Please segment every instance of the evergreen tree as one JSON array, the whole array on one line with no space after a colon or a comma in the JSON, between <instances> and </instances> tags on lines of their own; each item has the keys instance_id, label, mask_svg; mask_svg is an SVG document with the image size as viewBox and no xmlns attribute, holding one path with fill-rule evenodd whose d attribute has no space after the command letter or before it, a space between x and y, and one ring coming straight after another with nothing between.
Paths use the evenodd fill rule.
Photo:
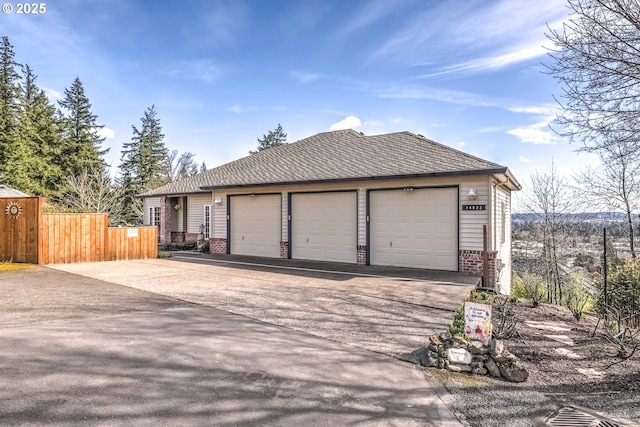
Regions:
<instances>
[{"instance_id":1,"label":"evergreen tree","mask_svg":"<svg viewBox=\"0 0 640 427\"><path fill-rule=\"evenodd\" d=\"M164 136L154 105L146 110L141 120L141 127L132 126L133 134L131 141L123 144L120 169L122 175L120 180L124 193L123 202L127 210L126 221L132 224L141 222L142 218L139 214L142 210L142 201L136 197L140 192L166 183L165 168L168 152L163 142Z\"/></svg>"},{"instance_id":2,"label":"evergreen tree","mask_svg":"<svg viewBox=\"0 0 640 427\"><path fill-rule=\"evenodd\" d=\"M3 36L0 45L0 178L5 184L27 192L31 190L31 183L26 171L26 163L32 156L28 146L20 136L19 131L19 121L21 112L19 102L20 88L19 84L20 76L18 70L22 67L14 60L15 54L7 36Z\"/></svg>"},{"instance_id":3,"label":"evergreen tree","mask_svg":"<svg viewBox=\"0 0 640 427\"><path fill-rule=\"evenodd\" d=\"M199 173L205 172L207 171L207 167L205 161L203 161L200 166L199 171Z\"/></svg>"},{"instance_id":4,"label":"evergreen tree","mask_svg":"<svg viewBox=\"0 0 640 427\"><path fill-rule=\"evenodd\" d=\"M255 154L260 151L273 147L282 145L286 143L287 138L287 134L283 130L283 129L280 123L274 131L269 131L267 135L263 135L262 139L258 138L259 144L256 151L250 151L250 154Z\"/></svg>"},{"instance_id":5,"label":"evergreen tree","mask_svg":"<svg viewBox=\"0 0 640 427\"><path fill-rule=\"evenodd\" d=\"M90 101L85 94L83 86L80 80L76 78L69 89L65 89L65 98L58 103L65 110L66 114L62 119L62 140L61 148L57 162L64 176L78 176L85 170L104 170L106 166L103 157L108 151L100 148L105 139L99 136L98 131L105 126L96 124L97 116L92 113Z\"/></svg>"},{"instance_id":6,"label":"evergreen tree","mask_svg":"<svg viewBox=\"0 0 640 427\"><path fill-rule=\"evenodd\" d=\"M20 138L27 147L31 156L22 163L30 180L30 185L25 191L35 195L56 196L58 192L63 186L64 178L61 173L60 166L55 164L54 159L60 156L60 135L59 122L55 107L50 103L45 93L35 84L36 76L28 65L25 68L25 79L20 98L22 109L20 119Z\"/></svg>"}]
</instances>

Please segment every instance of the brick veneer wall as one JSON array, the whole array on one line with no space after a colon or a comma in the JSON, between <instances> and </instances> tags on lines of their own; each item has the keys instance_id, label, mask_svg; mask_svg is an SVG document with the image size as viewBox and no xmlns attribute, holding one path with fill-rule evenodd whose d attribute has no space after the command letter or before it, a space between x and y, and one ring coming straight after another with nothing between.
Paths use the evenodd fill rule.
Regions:
<instances>
[{"instance_id":1,"label":"brick veneer wall","mask_svg":"<svg viewBox=\"0 0 640 427\"><path fill-rule=\"evenodd\" d=\"M280 244L280 258L283 259L288 259L288 242L281 241Z\"/></svg>"},{"instance_id":2,"label":"brick veneer wall","mask_svg":"<svg viewBox=\"0 0 640 427\"><path fill-rule=\"evenodd\" d=\"M171 242L174 243L181 243L185 242L185 233L183 232L171 232Z\"/></svg>"},{"instance_id":3,"label":"brick veneer wall","mask_svg":"<svg viewBox=\"0 0 640 427\"><path fill-rule=\"evenodd\" d=\"M365 265L366 263L367 250L367 246L365 245L357 245L357 265Z\"/></svg>"},{"instance_id":4,"label":"brick veneer wall","mask_svg":"<svg viewBox=\"0 0 640 427\"><path fill-rule=\"evenodd\" d=\"M483 251L475 250L459 250L459 270L462 272L467 272L480 275L483 275ZM496 284L497 271L496 270L496 260L497 252L493 251L488 253L488 283L483 285L483 287L491 288L495 288Z\"/></svg>"},{"instance_id":5,"label":"brick veneer wall","mask_svg":"<svg viewBox=\"0 0 640 427\"><path fill-rule=\"evenodd\" d=\"M198 233L184 233L185 238L184 236L185 241L191 241L191 242L199 240L198 239Z\"/></svg>"},{"instance_id":6,"label":"brick veneer wall","mask_svg":"<svg viewBox=\"0 0 640 427\"><path fill-rule=\"evenodd\" d=\"M210 253L219 254L226 254L227 252L227 239L225 238L210 238Z\"/></svg>"}]
</instances>

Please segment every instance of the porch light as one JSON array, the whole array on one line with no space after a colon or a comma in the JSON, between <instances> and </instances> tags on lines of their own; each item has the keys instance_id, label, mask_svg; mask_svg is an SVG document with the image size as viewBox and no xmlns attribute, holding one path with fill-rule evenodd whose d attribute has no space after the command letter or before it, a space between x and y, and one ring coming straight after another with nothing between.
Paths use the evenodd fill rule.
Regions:
<instances>
[{"instance_id":1,"label":"porch light","mask_svg":"<svg viewBox=\"0 0 640 427\"><path fill-rule=\"evenodd\" d=\"M477 194L473 188L471 188L468 193L467 196L469 200L475 200L477 198Z\"/></svg>"},{"instance_id":2,"label":"porch light","mask_svg":"<svg viewBox=\"0 0 640 427\"><path fill-rule=\"evenodd\" d=\"M219 197L218 197L214 199L214 204L220 204L222 203L222 199Z\"/></svg>"},{"instance_id":3,"label":"porch light","mask_svg":"<svg viewBox=\"0 0 640 427\"><path fill-rule=\"evenodd\" d=\"M409 192L414 190L414 188L412 187L404 187L403 189L404 191L408 191Z\"/></svg>"},{"instance_id":4,"label":"porch light","mask_svg":"<svg viewBox=\"0 0 640 427\"><path fill-rule=\"evenodd\" d=\"M174 208L177 212L179 210L181 206L178 204L177 203L174 207Z\"/></svg>"},{"instance_id":5,"label":"porch light","mask_svg":"<svg viewBox=\"0 0 640 427\"><path fill-rule=\"evenodd\" d=\"M255 194L251 193L253 194L249 194L249 197L255 197Z\"/></svg>"}]
</instances>

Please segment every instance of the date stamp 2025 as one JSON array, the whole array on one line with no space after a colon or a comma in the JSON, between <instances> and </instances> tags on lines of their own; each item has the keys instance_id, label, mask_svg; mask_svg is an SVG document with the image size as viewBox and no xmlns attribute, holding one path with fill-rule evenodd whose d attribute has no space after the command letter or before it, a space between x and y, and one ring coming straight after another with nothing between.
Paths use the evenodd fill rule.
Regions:
<instances>
[{"instance_id":1,"label":"date stamp 2025","mask_svg":"<svg viewBox=\"0 0 640 427\"><path fill-rule=\"evenodd\" d=\"M2 6L2 12L5 14L20 14L31 15L46 14L46 3L4 3Z\"/></svg>"}]
</instances>

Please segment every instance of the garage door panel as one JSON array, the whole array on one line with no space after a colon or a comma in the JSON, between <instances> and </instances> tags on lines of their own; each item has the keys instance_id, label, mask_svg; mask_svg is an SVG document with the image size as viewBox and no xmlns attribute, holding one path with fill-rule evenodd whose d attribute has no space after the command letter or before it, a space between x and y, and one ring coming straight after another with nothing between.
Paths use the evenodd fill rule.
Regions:
<instances>
[{"instance_id":1,"label":"garage door panel","mask_svg":"<svg viewBox=\"0 0 640 427\"><path fill-rule=\"evenodd\" d=\"M458 238L457 221L457 192L455 188L440 188L438 189L417 189L413 191L391 190L374 191L370 193L370 242L371 248L370 263L376 265L389 265L457 271L457 242Z\"/></svg>"},{"instance_id":2,"label":"garage door panel","mask_svg":"<svg viewBox=\"0 0 640 427\"><path fill-rule=\"evenodd\" d=\"M231 242L231 253L235 254L278 258L280 254L281 212L281 197L278 193L273 195L237 196L231 196L231 218L230 222Z\"/></svg>"},{"instance_id":3,"label":"garage door panel","mask_svg":"<svg viewBox=\"0 0 640 427\"><path fill-rule=\"evenodd\" d=\"M304 259L356 263L357 229L357 200L355 192L329 192L327 193L304 193L292 195L292 237L291 241L292 257L296 259Z\"/></svg>"}]
</instances>

